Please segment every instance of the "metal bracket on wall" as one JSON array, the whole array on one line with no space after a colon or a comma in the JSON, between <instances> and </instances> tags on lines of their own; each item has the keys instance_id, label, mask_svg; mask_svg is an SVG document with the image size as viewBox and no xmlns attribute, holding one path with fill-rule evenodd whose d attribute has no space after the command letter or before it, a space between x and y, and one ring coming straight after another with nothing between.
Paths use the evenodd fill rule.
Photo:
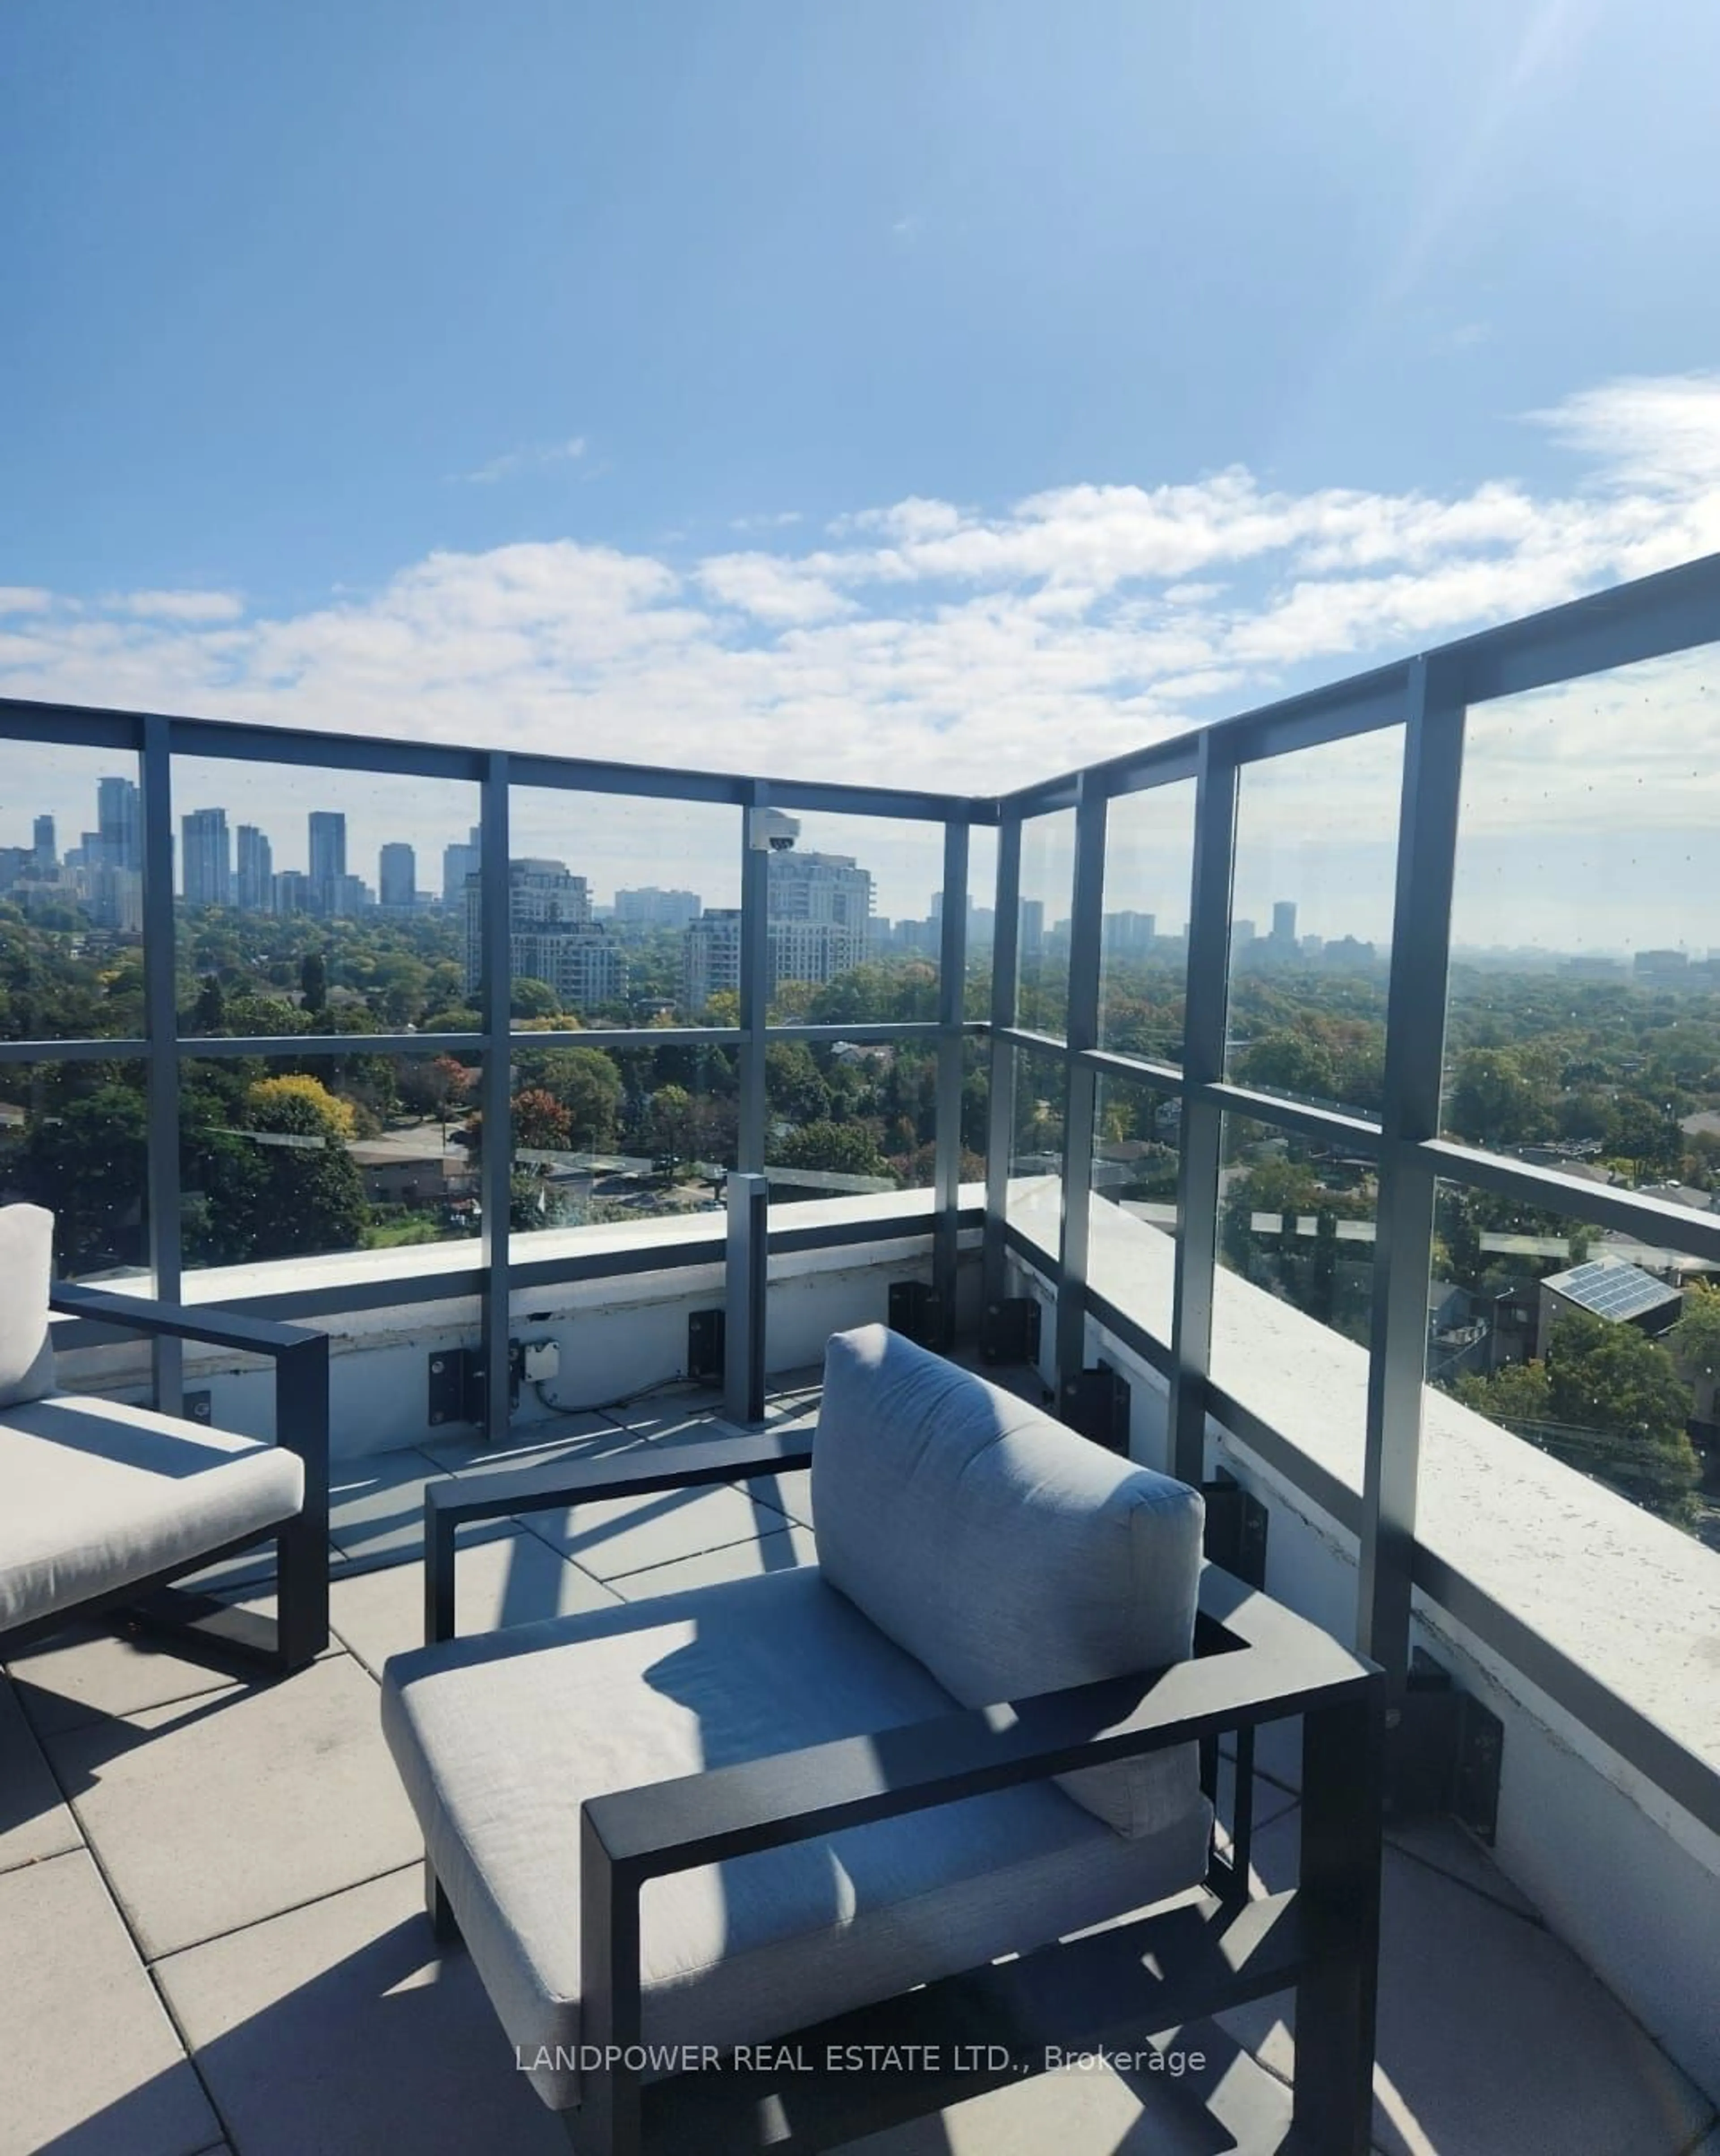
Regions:
<instances>
[{"instance_id":1,"label":"metal bracket on wall","mask_svg":"<svg viewBox=\"0 0 1720 2156\"><path fill-rule=\"evenodd\" d=\"M486 1360L481 1348L438 1350L428 1357L428 1424L433 1427L457 1423L482 1426L485 1419ZM510 1409L518 1407L524 1353L520 1342L509 1342Z\"/></svg>"},{"instance_id":2,"label":"metal bracket on wall","mask_svg":"<svg viewBox=\"0 0 1720 2156\"><path fill-rule=\"evenodd\" d=\"M1407 1688L1401 1700L1386 1708L1384 1813L1389 1825L1448 1813L1488 1846L1496 1838L1503 1731L1502 1721L1471 1695L1457 1691L1449 1672L1418 1649L1413 1654Z\"/></svg>"},{"instance_id":3,"label":"metal bracket on wall","mask_svg":"<svg viewBox=\"0 0 1720 2156\"><path fill-rule=\"evenodd\" d=\"M983 1312L979 1342L980 1361L989 1365L1037 1363L1041 1352L1042 1306L1035 1297L1006 1297L987 1304Z\"/></svg>"},{"instance_id":4,"label":"metal bracket on wall","mask_svg":"<svg viewBox=\"0 0 1720 2156\"><path fill-rule=\"evenodd\" d=\"M720 1386L724 1380L726 1344L726 1315L722 1308L712 1308L689 1312L688 1326L687 1373L689 1379Z\"/></svg>"},{"instance_id":5,"label":"metal bracket on wall","mask_svg":"<svg viewBox=\"0 0 1720 2156\"><path fill-rule=\"evenodd\" d=\"M912 1280L890 1282L888 1291L888 1322L889 1329L934 1352L943 1353L947 1344L943 1298L930 1283Z\"/></svg>"},{"instance_id":6,"label":"metal bracket on wall","mask_svg":"<svg viewBox=\"0 0 1720 2156\"><path fill-rule=\"evenodd\" d=\"M1127 1383L1112 1366L1101 1363L1072 1378L1063 1386L1060 1408L1061 1419L1068 1426L1108 1450L1126 1457L1129 1450L1131 1392Z\"/></svg>"},{"instance_id":7,"label":"metal bracket on wall","mask_svg":"<svg viewBox=\"0 0 1720 2156\"><path fill-rule=\"evenodd\" d=\"M1200 1486L1206 1505L1204 1553L1207 1559L1253 1587L1264 1590L1269 1513L1264 1503L1228 1473L1220 1469L1214 1479Z\"/></svg>"}]
</instances>

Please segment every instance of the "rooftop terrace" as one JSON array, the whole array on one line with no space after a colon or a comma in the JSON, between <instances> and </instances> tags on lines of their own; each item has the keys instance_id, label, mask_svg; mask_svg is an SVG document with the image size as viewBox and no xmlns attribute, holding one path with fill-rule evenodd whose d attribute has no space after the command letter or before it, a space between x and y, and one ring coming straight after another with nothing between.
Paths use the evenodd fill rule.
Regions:
<instances>
[{"instance_id":1,"label":"rooftop terrace","mask_svg":"<svg viewBox=\"0 0 1720 2156\"><path fill-rule=\"evenodd\" d=\"M0 1936L6 1940L11 2040L0 2067L0 2148L86 2156L293 2156L564 2148L561 2130L527 2086L463 1953L438 1953L423 1912L417 1833L377 1728L375 1681L386 1657L417 1642L422 1616L418 1500L426 1476L494 1461L494 1448L460 1442L386 1452L351 1466L334 1503L333 1645L312 1669L263 1688L226 1680L171 1653L93 1635L40 1649L12 1665L0 1709L8 1725L0 1802ZM1715 2109L1471 1838L1446 1821L1402 1828L1389 1837L1375 2147L1391 2156L1495 2149L1574 2156L1711 2156L1720 2145ZM801 1563L811 1548L805 1476L508 1527L461 1561L459 1629L476 1630ZM1188 2079L1211 2107L1108 2067L1052 2076L863 2144L879 2156L980 2156L1056 2146L1073 2156L1216 2150L1212 2120L1251 2134L1287 2126L1293 2032L1266 2006L1180 2040L1210 2061ZM637 1408L521 1434L521 1460L667 1445L727 1429L714 1396L685 1387ZM1255 1871L1274 1890L1294 1881L1297 1819L1293 1766L1257 1778ZM771 1428L816 1416L816 1372L771 1392ZM267 1580L232 1581L235 1599L266 1600Z\"/></svg>"},{"instance_id":2,"label":"rooftop terrace","mask_svg":"<svg viewBox=\"0 0 1720 2156\"><path fill-rule=\"evenodd\" d=\"M418 1507L427 1476L542 1452L673 1445L718 1419L811 1417L822 1341L913 1284L919 1322L965 1358L1002 1308L1021 1327L995 1367L1101 1440L1192 1482L1231 1476L1264 1517L1267 1589L1380 1662L1408 1728L1431 1658L1484 1738L1436 1803L1390 1828L1376 2146L1457 2156L1720 2156L1714 1941L1720 1934L1720 1327L1706 1282L1720 1265L1720 919L1712 911L1706 667L1720 612L1716 558L997 799L847 788L0 701L6 801L87 787L101 822L69 865L0 845L0 1192L54 1207L64 1273L317 1326L332 1342L334 1645L310 1670L262 1686L105 1635L64 1638L13 1663L0 1697L0 1975L11 2010L0 2066L0 2153L561 2147L460 1953L438 1958L421 1911L417 1838L377 1728L376 1672L422 1634ZM461 1560L463 1632L810 1558L804 1477L505 1527ZM1286 2112L1289 2033L1263 2009L1210 2043L1209 2106L1103 2071L1048 2077L878 2145L903 2150L1272 2147ZM396 814L451 838L450 906L363 911L343 872L320 915L245 905L206 855L193 892L176 872L175 819L212 803ZM704 879L733 982L679 973L671 942L565 971L559 991L522 968L502 865L528 852L592 866L605 849L630 880ZM772 930L768 814L791 812L808 844L937 896L912 935L841 968ZM146 1350L82 1318L56 1326L64 1383L207 1407L218 1424L272 1435L266 1377L231 1353ZM1569 895L1571 948L1530 947L1500 913L1502 803L1516 848ZM1615 1256L1654 1276L1676 1332L1569 1309L1559 1276ZM1618 852L1585 771L1622 725L1640 751L1633 889L1589 870ZM1296 1861L1294 1732L1261 1746L1253 1859L1269 1885ZM689 1382L714 1312L726 1319L725 1388ZM755 1217L724 1199L768 1182L764 1263ZM524 1377L509 1348L553 1349L554 1377Z\"/></svg>"}]
</instances>

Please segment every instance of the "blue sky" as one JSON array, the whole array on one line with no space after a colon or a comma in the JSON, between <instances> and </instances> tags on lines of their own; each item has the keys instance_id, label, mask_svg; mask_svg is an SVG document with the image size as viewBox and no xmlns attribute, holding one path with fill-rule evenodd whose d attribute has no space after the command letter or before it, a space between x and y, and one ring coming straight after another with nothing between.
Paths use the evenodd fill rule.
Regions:
<instances>
[{"instance_id":1,"label":"blue sky","mask_svg":"<svg viewBox=\"0 0 1720 2156\"><path fill-rule=\"evenodd\" d=\"M0 23L0 690L638 757L982 787L1016 781L1720 544L1720 151L1712 122L1720 12L1703 4L1352 4L863 7L230 4L15 0Z\"/></svg>"}]
</instances>

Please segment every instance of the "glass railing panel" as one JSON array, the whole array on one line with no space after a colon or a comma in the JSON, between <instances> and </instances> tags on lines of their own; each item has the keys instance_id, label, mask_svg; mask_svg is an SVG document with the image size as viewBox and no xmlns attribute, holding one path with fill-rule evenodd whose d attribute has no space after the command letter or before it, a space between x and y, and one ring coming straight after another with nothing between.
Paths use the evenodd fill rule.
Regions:
<instances>
[{"instance_id":1,"label":"glass railing panel","mask_svg":"<svg viewBox=\"0 0 1720 2156\"><path fill-rule=\"evenodd\" d=\"M1232 1114L1223 1120L1211 1366L1216 1383L1324 1459L1332 1443L1348 1449L1359 1471L1370 1330L1378 1188L1374 1163L1333 1144ZM1329 1352L1315 1327L1323 1328L1338 1353Z\"/></svg>"},{"instance_id":2,"label":"glass railing panel","mask_svg":"<svg viewBox=\"0 0 1720 2156\"><path fill-rule=\"evenodd\" d=\"M148 1270L146 1069L140 1059L113 1060L0 1065L0 1203L30 1202L54 1213L54 1263L61 1277L96 1280Z\"/></svg>"},{"instance_id":3,"label":"glass railing panel","mask_svg":"<svg viewBox=\"0 0 1720 2156\"><path fill-rule=\"evenodd\" d=\"M743 829L741 810L728 804L663 798L517 786L511 789L509 870L514 1024L583 1028L737 1023Z\"/></svg>"},{"instance_id":4,"label":"glass railing panel","mask_svg":"<svg viewBox=\"0 0 1720 2156\"><path fill-rule=\"evenodd\" d=\"M1175 1242L1179 1229L1178 1183L1180 1100L1161 1091L1105 1073L1097 1078L1089 1215L1088 1274L1088 1286L1167 1344L1171 1334Z\"/></svg>"},{"instance_id":5,"label":"glass railing panel","mask_svg":"<svg viewBox=\"0 0 1720 2156\"><path fill-rule=\"evenodd\" d=\"M470 783L217 758L174 757L171 767L176 861L177 998L182 1036L476 1030L479 1021L479 788Z\"/></svg>"},{"instance_id":6,"label":"glass railing panel","mask_svg":"<svg viewBox=\"0 0 1720 2156\"><path fill-rule=\"evenodd\" d=\"M767 908L770 1024L852 1024L931 1020L937 1017L944 831L940 822L772 809Z\"/></svg>"},{"instance_id":7,"label":"glass railing panel","mask_svg":"<svg viewBox=\"0 0 1720 2156\"><path fill-rule=\"evenodd\" d=\"M1194 831L1195 786L1191 780L1114 798L1107 812L1100 975L1099 1045L1179 1066L1181 1063Z\"/></svg>"},{"instance_id":8,"label":"glass railing panel","mask_svg":"<svg viewBox=\"0 0 1720 2156\"><path fill-rule=\"evenodd\" d=\"M1714 1267L1658 1241L1651 1227L1636 1232L1604 1228L1583 1215L1579 1198L1569 1210L1531 1206L1513 1197L1441 1181L1437 1191L1433 1270L1429 1291L1426 1373L1431 1389L1484 1417L1501 1431L1501 1444L1527 1445L1690 1535L1720 1548L1720 1491L1707 1466L1720 1457L1720 1291Z\"/></svg>"},{"instance_id":9,"label":"glass railing panel","mask_svg":"<svg viewBox=\"0 0 1720 2156\"><path fill-rule=\"evenodd\" d=\"M1053 811L1025 819L1021 839L1017 972L1017 1024L1060 1039L1067 1037L1070 927L1073 886L1075 816L1072 809Z\"/></svg>"},{"instance_id":10,"label":"glass railing panel","mask_svg":"<svg viewBox=\"0 0 1720 2156\"><path fill-rule=\"evenodd\" d=\"M1454 895L1442 1128L1446 1137L1582 1177L1705 1197L1720 1186L1720 898L1712 871L1720 777L1709 747L1720 705L1720 670L1712 648L1480 706L1467 714Z\"/></svg>"},{"instance_id":11,"label":"glass railing panel","mask_svg":"<svg viewBox=\"0 0 1720 2156\"><path fill-rule=\"evenodd\" d=\"M181 1067L180 1170L183 1261L187 1270L290 1259L407 1250L411 1246L468 1241L479 1235L480 1064L475 1056L369 1055L358 1049L333 1058L188 1057Z\"/></svg>"},{"instance_id":12,"label":"glass railing panel","mask_svg":"<svg viewBox=\"0 0 1720 2156\"><path fill-rule=\"evenodd\" d=\"M993 951L995 939L998 834L996 825L975 824L970 826L965 973L962 1014L968 1019L986 1020L991 1017Z\"/></svg>"},{"instance_id":13,"label":"glass railing panel","mask_svg":"<svg viewBox=\"0 0 1720 2156\"><path fill-rule=\"evenodd\" d=\"M1006 1210L1006 1221L1055 1259L1060 1245L1062 1166L1067 1084L1067 1068L1061 1057L1016 1048L1014 1055L1013 1114Z\"/></svg>"},{"instance_id":14,"label":"glass railing panel","mask_svg":"<svg viewBox=\"0 0 1720 2156\"><path fill-rule=\"evenodd\" d=\"M920 1035L900 1040L841 1043L772 1042L766 1052L765 1161L773 1208L802 1201L931 1190L935 1184L938 1042Z\"/></svg>"},{"instance_id":15,"label":"glass railing panel","mask_svg":"<svg viewBox=\"0 0 1720 2156\"><path fill-rule=\"evenodd\" d=\"M136 757L74 745L11 740L0 746L0 1038L18 1040L141 1037L143 1034L141 819Z\"/></svg>"},{"instance_id":16,"label":"glass railing panel","mask_svg":"<svg viewBox=\"0 0 1720 2156\"><path fill-rule=\"evenodd\" d=\"M516 1042L511 1065L513 1148L509 1204L514 1255L530 1257L533 1235L545 1231L617 1227L645 1219L719 1215L727 1173L735 1166L739 1116L739 1071L735 1051L714 1045L670 1044L611 1050L561 1045L531 1051Z\"/></svg>"},{"instance_id":17,"label":"glass railing panel","mask_svg":"<svg viewBox=\"0 0 1720 2156\"><path fill-rule=\"evenodd\" d=\"M1404 731L1396 726L1243 766L1239 779L1229 957L1226 1075L1236 1082L1267 1092L1378 1117L1381 1108Z\"/></svg>"}]
</instances>

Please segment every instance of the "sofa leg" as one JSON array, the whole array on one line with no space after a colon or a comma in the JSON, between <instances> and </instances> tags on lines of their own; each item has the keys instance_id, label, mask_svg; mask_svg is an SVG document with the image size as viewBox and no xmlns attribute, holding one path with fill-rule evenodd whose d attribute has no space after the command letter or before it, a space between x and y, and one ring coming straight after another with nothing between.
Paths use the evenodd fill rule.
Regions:
<instances>
[{"instance_id":1,"label":"sofa leg","mask_svg":"<svg viewBox=\"0 0 1720 2156\"><path fill-rule=\"evenodd\" d=\"M278 1564L278 1597L277 1663L284 1673L305 1666L326 1648L329 1641L328 1544L318 1525L300 1517L285 1524L276 1537Z\"/></svg>"},{"instance_id":2,"label":"sofa leg","mask_svg":"<svg viewBox=\"0 0 1720 2156\"><path fill-rule=\"evenodd\" d=\"M453 1944L460 1942L461 1935L458 1925L445 1892L427 1856L424 1864L426 1906L434 1938L440 1944Z\"/></svg>"}]
</instances>

